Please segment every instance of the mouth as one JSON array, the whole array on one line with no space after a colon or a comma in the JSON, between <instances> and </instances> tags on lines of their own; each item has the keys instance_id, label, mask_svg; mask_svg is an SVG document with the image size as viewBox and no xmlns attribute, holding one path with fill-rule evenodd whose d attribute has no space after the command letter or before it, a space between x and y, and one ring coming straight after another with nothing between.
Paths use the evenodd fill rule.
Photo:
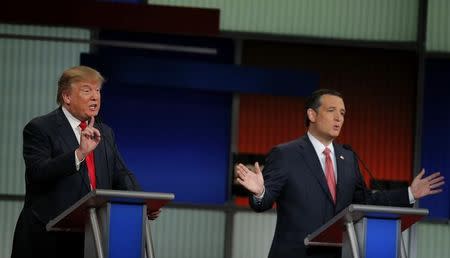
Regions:
<instances>
[{"instance_id":1,"label":"mouth","mask_svg":"<svg viewBox=\"0 0 450 258\"><path fill-rule=\"evenodd\" d=\"M341 126L337 125L334 125L333 128L333 130L338 131L340 130Z\"/></svg>"},{"instance_id":2,"label":"mouth","mask_svg":"<svg viewBox=\"0 0 450 258\"><path fill-rule=\"evenodd\" d=\"M90 104L89 106L89 110L92 111L96 111L98 106L98 104Z\"/></svg>"}]
</instances>

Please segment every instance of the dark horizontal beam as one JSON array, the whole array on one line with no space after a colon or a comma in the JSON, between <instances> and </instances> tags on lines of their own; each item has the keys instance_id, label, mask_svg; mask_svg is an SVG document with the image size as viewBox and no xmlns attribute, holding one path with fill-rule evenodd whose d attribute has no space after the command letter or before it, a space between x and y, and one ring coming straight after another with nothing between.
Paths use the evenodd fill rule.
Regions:
<instances>
[{"instance_id":1,"label":"dark horizontal beam","mask_svg":"<svg viewBox=\"0 0 450 258\"><path fill-rule=\"evenodd\" d=\"M0 4L0 22L20 24L29 24L59 26L79 27L93 29L97 29L120 30L134 32L147 32L177 34L209 36L216 36L219 32L219 17L220 13L218 9L187 8L183 7L158 6L154 5L101 2L84 0L77 1L73 0L66 1L49 0L43 0L39 1L6 1Z\"/></svg>"},{"instance_id":2,"label":"dark horizontal beam","mask_svg":"<svg viewBox=\"0 0 450 258\"><path fill-rule=\"evenodd\" d=\"M239 32L231 31L221 31L220 35L221 37L232 38L242 40L270 41L277 42L293 43L315 45L319 45L337 47L346 47L369 48L376 49L397 50L415 52L417 48L417 45L415 41L384 41L356 39L343 39L327 38L291 35L282 35L266 33Z\"/></svg>"}]
</instances>

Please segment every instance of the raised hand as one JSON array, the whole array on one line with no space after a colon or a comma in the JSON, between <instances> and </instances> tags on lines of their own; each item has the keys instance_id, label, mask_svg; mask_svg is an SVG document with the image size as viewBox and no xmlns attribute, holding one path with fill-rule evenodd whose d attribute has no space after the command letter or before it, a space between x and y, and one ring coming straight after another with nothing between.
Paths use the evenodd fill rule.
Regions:
<instances>
[{"instance_id":1,"label":"raised hand","mask_svg":"<svg viewBox=\"0 0 450 258\"><path fill-rule=\"evenodd\" d=\"M255 165L255 170L254 172L242 164L240 163L236 166L237 178L238 183L245 187L248 190L254 194L254 195L259 196L263 193L264 189L264 181L258 162L256 162Z\"/></svg>"},{"instance_id":2,"label":"raised hand","mask_svg":"<svg viewBox=\"0 0 450 258\"><path fill-rule=\"evenodd\" d=\"M443 190L440 187L445 184L444 179L444 177L440 175L440 172L436 172L424 178L422 178L426 170L422 169L420 173L415 177L411 185L411 191L415 199L417 200L423 197L434 194L440 193Z\"/></svg>"},{"instance_id":3,"label":"raised hand","mask_svg":"<svg viewBox=\"0 0 450 258\"><path fill-rule=\"evenodd\" d=\"M92 151L97 147L101 139L101 135L99 130L94 127L94 121L95 121L94 117L91 117L91 118L88 125L85 129L81 131L80 141L80 145L78 149L77 150L77 155L80 160L82 160Z\"/></svg>"}]
</instances>

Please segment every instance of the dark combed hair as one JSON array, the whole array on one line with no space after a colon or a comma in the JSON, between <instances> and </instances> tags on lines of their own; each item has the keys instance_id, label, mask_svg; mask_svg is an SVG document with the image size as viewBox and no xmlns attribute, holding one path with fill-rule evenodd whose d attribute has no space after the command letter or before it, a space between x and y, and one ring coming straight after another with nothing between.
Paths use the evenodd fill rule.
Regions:
<instances>
[{"instance_id":1,"label":"dark combed hair","mask_svg":"<svg viewBox=\"0 0 450 258\"><path fill-rule=\"evenodd\" d=\"M312 109L316 111L318 111L318 109L321 105L321 97L324 95L331 95L339 97L343 99L342 94L339 92L335 90L331 89L321 89L314 91L307 99L305 105L305 126L309 128L310 122L310 121L307 114L307 110L311 108Z\"/></svg>"}]
</instances>

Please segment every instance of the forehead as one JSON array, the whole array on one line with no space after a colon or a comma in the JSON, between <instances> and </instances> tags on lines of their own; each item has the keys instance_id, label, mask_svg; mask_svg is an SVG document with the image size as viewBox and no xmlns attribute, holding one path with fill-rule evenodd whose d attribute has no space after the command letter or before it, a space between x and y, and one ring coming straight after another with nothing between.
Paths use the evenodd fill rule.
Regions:
<instances>
[{"instance_id":1,"label":"forehead","mask_svg":"<svg viewBox=\"0 0 450 258\"><path fill-rule=\"evenodd\" d=\"M337 96L326 94L322 96L321 96L320 100L321 106L326 107L334 107L345 108L344 103L342 98Z\"/></svg>"}]
</instances>

